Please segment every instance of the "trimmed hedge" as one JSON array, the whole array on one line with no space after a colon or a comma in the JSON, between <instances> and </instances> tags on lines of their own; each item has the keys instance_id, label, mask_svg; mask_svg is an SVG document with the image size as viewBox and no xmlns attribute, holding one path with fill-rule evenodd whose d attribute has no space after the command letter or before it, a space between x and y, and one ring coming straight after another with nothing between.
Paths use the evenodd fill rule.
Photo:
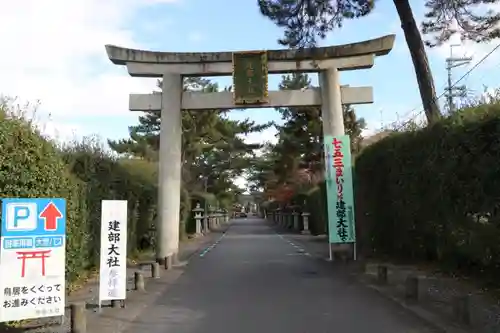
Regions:
<instances>
[{"instance_id":1,"label":"trimmed hedge","mask_svg":"<svg viewBox=\"0 0 500 333\"><path fill-rule=\"evenodd\" d=\"M386 256L407 261L437 261L445 268L494 278L500 275L500 103L483 105L462 110L432 126L425 128L402 132L395 132L363 149L356 159L354 167L354 183L356 198L356 227L359 252L366 256ZM310 228L313 234L327 233L326 193L324 181L306 194L295 194L292 204L298 204L310 212ZM280 203L272 202L266 208L271 211L279 207Z\"/></svg>"},{"instance_id":2,"label":"trimmed hedge","mask_svg":"<svg viewBox=\"0 0 500 333\"><path fill-rule=\"evenodd\" d=\"M435 125L414 131L395 133L368 147L360 155L355 164L356 178L358 237L363 252L389 255L406 259L439 261L451 268L486 272L495 275L500 274L500 163L500 104L490 104L463 110Z\"/></svg>"},{"instance_id":3,"label":"trimmed hedge","mask_svg":"<svg viewBox=\"0 0 500 333\"><path fill-rule=\"evenodd\" d=\"M154 217L152 213L156 207L156 165L142 160L132 159L117 159L112 157L101 148L94 140L87 138L82 141L63 148L61 156L66 163L72 174L85 183L87 191L84 198L87 209L87 221L94 221L98 223L87 223L85 232L90 235L91 243L89 255L90 266L95 266L99 264L100 228L101 200L128 200L128 239L127 244L129 253L137 250L140 239L151 227Z\"/></svg>"},{"instance_id":4,"label":"trimmed hedge","mask_svg":"<svg viewBox=\"0 0 500 333\"><path fill-rule=\"evenodd\" d=\"M128 222L129 236L128 251L135 251L140 237L145 234L153 223L153 212L156 206L156 165L140 160L120 160L105 152L91 140L88 140L65 147L59 147L39 134L30 123L19 117L12 115L5 105L0 105L0 197L6 198L13 197L61 197L67 199L67 261L66 270L68 283L74 281L84 272L99 264L100 221L101 199L123 199L129 201Z\"/></svg>"}]
</instances>

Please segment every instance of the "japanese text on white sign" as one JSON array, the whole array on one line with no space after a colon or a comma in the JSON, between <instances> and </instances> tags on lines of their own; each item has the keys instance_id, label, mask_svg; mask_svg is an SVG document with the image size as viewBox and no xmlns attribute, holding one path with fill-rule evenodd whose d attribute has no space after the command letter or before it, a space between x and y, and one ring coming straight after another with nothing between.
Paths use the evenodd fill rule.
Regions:
<instances>
[{"instance_id":1,"label":"japanese text on white sign","mask_svg":"<svg viewBox=\"0 0 500 333\"><path fill-rule=\"evenodd\" d=\"M99 290L99 302L107 300L122 300L126 299L126 286L127 282L126 269L127 237L127 200L102 200L101 227L100 271Z\"/></svg>"}]
</instances>

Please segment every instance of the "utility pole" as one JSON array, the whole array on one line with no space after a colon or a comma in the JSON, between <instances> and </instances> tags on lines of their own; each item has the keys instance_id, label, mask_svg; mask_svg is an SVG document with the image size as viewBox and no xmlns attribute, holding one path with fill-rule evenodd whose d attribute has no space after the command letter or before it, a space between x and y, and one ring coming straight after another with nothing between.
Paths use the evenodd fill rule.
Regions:
<instances>
[{"instance_id":1,"label":"utility pole","mask_svg":"<svg viewBox=\"0 0 500 333\"><path fill-rule=\"evenodd\" d=\"M454 97L464 97L466 93L466 86L464 85L457 86L453 86L452 79L452 69L458 67L471 63L472 57L453 57L453 47L460 46L459 44L454 44L450 46L450 56L446 60L446 67L448 75L448 82L446 90L446 95L447 99L448 109L450 113L454 110Z\"/></svg>"}]
</instances>

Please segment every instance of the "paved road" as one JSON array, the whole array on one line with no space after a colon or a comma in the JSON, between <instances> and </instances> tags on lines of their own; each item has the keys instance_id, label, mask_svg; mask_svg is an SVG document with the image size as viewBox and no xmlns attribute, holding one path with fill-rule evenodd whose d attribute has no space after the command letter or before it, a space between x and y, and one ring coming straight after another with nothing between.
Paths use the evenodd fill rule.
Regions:
<instances>
[{"instance_id":1,"label":"paved road","mask_svg":"<svg viewBox=\"0 0 500 333\"><path fill-rule=\"evenodd\" d=\"M335 332L350 333L421 333L433 331L399 307L337 272L327 263L321 262L306 255L288 242L285 238L277 234L261 220L249 219L235 220L224 236L210 250L191 260L184 273L156 304L145 311L138 321L134 322L128 332L169 333L223 333L227 332L248 333L325 333Z\"/></svg>"}]
</instances>

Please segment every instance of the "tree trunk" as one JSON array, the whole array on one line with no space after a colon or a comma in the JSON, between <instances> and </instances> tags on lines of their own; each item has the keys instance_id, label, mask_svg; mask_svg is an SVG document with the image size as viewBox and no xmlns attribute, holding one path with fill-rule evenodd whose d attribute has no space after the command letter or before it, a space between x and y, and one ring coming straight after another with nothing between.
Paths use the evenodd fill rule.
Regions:
<instances>
[{"instance_id":1,"label":"tree trunk","mask_svg":"<svg viewBox=\"0 0 500 333\"><path fill-rule=\"evenodd\" d=\"M429 124L434 123L441 118L441 115L435 89L434 82L427 56L419 29L416 23L408 0L393 0L401 22L401 26L404 32L406 41L411 55L422 101L425 113Z\"/></svg>"}]
</instances>

